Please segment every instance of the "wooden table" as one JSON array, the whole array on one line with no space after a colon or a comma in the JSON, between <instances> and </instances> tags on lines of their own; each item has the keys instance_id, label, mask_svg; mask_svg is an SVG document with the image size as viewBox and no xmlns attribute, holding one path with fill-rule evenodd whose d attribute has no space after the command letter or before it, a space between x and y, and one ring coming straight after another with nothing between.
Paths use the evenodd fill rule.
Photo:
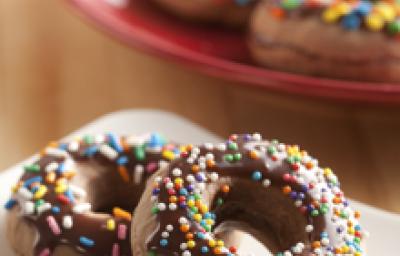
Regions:
<instances>
[{"instance_id":1,"label":"wooden table","mask_svg":"<svg viewBox=\"0 0 400 256\"><path fill-rule=\"evenodd\" d=\"M278 138L284 142L300 144L321 160L322 165L333 167L340 177L345 191L354 198L390 210L400 212L400 185L400 168L398 162L400 158L400 106L384 107L338 103L278 94L251 88L203 76L184 68L135 51L107 37L77 17L75 13L61 1L0 0L0 167L5 168L35 152L49 140L58 138L96 117L104 113L124 108L160 108L183 115L221 135L227 135L233 132L260 131L268 138Z\"/></svg>"}]
</instances>

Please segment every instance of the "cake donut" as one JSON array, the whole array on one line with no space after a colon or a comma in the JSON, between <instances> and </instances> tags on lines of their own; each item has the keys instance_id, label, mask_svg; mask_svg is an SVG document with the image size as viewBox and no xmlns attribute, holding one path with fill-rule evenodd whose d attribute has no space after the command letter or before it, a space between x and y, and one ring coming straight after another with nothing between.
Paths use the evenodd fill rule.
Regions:
<instances>
[{"instance_id":1,"label":"cake donut","mask_svg":"<svg viewBox=\"0 0 400 256\"><path fill-rule=\"evenodd\" d=\"M274 0L260 2L251 18L249 46L250 51L256 62L264 66L279 70L329 78L375 82L400 82L400 1L368 0Z\"/></svg>"},{"instance_id":2,"label":"cake donut","mask_svg":"<svg viewBox=\"0 0 400 256\"><path fill-rule=\"evenodd\" d=\"M157 170L164 164L179 155L179 147L173 144L167 143L159 134L151 134L140 136L117 136L110 133L104 135L88 136L65 142L54 142L46 147L32 164L24 166L25 172L19 181L13 188L13 194L5 206L9 210L7 226L7 235L12 247L18 255L27 256L36 256L59 255L65 256L80 255L96 255L127 256L131 255L130 237L131 215L143 191L147 177Z\"/></svg>"},{"instance_id":3,"label":"cake donut","mask_svg":"<svg viewBox=\"0 0 400 256\"><path fill-rule=\"evenodd\" d=\"M132 248L134 255L180 255L184 256L215 255L237 255L238 246L225 244L214 231L225 223L232 223L230 228L248 230L275 255L306 255L310 256L323 255L363 255L362 240L365 234L359 223L360 213L352 209L340 188L338 179L331 169L319 167L317 160L295 145L287 145L274 141L264 141L259 134L233 135L225 142L220 144L205 144L200 147L190 147L183 149L181 158L174 160L153 175L136 209L135 218L132 222Z\"/></svg>"},{"instance_id":4,"label":"cake donut","mask_svg":"<svg viewBox=\"0 0 400 256\"><path fill-rule=\"evenodd\" d=\"M246 25L254 4L257 0L152 0L157 4L162 7L167 11L186 20L209 23L220 23L232 26L241 26Z\"/></svg>"}]
</instances>

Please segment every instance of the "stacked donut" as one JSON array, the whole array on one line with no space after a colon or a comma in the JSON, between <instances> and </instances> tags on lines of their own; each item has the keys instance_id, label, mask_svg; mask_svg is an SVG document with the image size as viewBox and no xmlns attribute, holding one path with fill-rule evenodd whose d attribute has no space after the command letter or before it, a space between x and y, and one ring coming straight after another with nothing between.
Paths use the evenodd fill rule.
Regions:
<instances>
[{"instance_id":1,"label":"stacked donut","mask_svg":"<svg viewBox=\"0 0 400 256\"><path fill-rule=\"evenodd\" d=\"M362 248L364 233L358 221L360 213L352 209L340 188L338 179L330 169L319 167L318 161L297 146L262 140L259 134L231 135L227 141L217 144L206 143L200 146L171 144L157 134L121 137L111 134L97 136L88 136L67 142L52 143L41 152L37 160L25 167L25 172L18 183L12 188L13 194L5 206L9 210L8 237L13 248L18 255L30 256L63 255L127 255L180 255L184 256L211 255L239 255L236 245L225 243L216 229L224 225L231 229L241 229L250 233L260 241L275 255L365 255Z\"/></svg>"},{"instance_id":2,"label":"stacked donut","mask_svg":"<svg viewBox=\"0 0 400 256\"><path fill-rule=\"evenodd\" d=\"M249 24L249 48L254 61L263 66L274 69L296 73L332 78L378 82L400 82L400 1L394 0L247 0L152 0L174 14L195 20L233 24L241 26Z\"/></svg>"}]
</instances>

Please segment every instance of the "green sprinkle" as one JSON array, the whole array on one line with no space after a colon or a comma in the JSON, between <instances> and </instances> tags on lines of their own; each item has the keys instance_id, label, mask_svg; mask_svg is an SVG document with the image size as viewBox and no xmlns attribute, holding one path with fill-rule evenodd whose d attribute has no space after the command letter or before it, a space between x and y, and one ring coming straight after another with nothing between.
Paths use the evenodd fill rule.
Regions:
<instances>
[{"instance_id":1,"label":"green sprinkle","mask_svg":"<svg viewBox=\"0 0 400 256\"><path fill-rule=\"evenodd\" d=\"M399 32L400 34L400 21L395 21L393 22L388 24L387 29L389 33L389 34L394 35L398 34Z\"/></svg>"},{"instance_id":2,"label":"green sprinkle","mask_svg":"<svg viewBox=\"0 0 400 256\"><path fill-rule=\"evenodd\" d=\"M44 204L46 202L42 199L40 199L36 201L35 204L35 208L37 208Z\"/></svg>"},{"instance_id":3,"label":"green sprinkle","mask_svg":"<svg viewBox=\"0 0 400 256\"><path fill-rule=\"evenodd\" d=\"M316 209L315 209L311 211L311 216L315 217L319 215L319 211Z\"/></svg>"},{"instance_id":4,"label":"green sprinkle","mask_svg":"<svg viewBox=\"0 0 400 256\"><path fill-rule=\"evenodd\" d=\"M141 161L145 160L146 156L146 153L143 147L135 147L134 150L134 154L136 159L140 161Z\"/></svg>"},{"instance_id":5,"label":"green sprinkle","mask_svg":"<svg viewBox=\"0 0 400 256\"><path fill-rule=\"evenodd\" d=\"M224 202L225 201L221 198L218 198L216 203L217 203L218 206L221 206Z\"/></svg>"},{"instance_id":6,"label":"green sprinkle","mask_svg":"<svg viewBox=\"0 0 400 256\"><path fill-rule=\"evenodd\" d=\"M276 152L276 148L273 146L268 146L267 150L268 154L272 155Z\"/></svg>"},{"instance_id":7,"label":"green sprinkle","mask_svg":"<svg viewBox=\"0 0 400 256\"><path fill-rule=\"evenodd\" d=\"M87 144L93 144L94 142L94 137L91 135L86 135L83 137L83 141Z\"/></svg>"},{"instance_id":8,"label":"green sprinkle","mask_svg":"<svg viewBox=\"0 0 400 256\"><path fill-rule=\"evenodd\" d=\"M233 142L230 142L228 145L228 149L232 150L236 150L234 151L238 150L238 146L237 143Z\"/></svg>"},{"instance_id":9,"label":"green sprinkle","mask_svg":"<svg viewBox=\"0 0 400 256\"><path fill-rule=\"evenodd\" d=\"M147 256L156 256L156 253L153 251L148 251L147 254Z\"/></svg>"},{"instance_id":10,"label":"green sprinkle","mask_svg":"<svg viewBox=\"0 0 400 256\"><path fill-rule=\"evenodd\" d=\"M299 7L301 3L300 2L299 0L283 0L281 3L282 7L287 10L293 10Z\"/></svg>"},{"instance_id":11,"label":"green sprinkle","mask_svg":"<svg viewBox=\"0 0 400 256\"><path fill-rule=\"evenodd\" d=\"M241 153L235 153L233 156L233 160L236 161L237 161L241 160L242 156Z\"/></svg>"},{"instance_id":12,"label":"green sprinkle","mask_svg":"<svg viewBox=\"0 0 400 256\"><path fill-rule=\"evenodd\" d=\"M40 172L40 166L37 164L31 164L33 165L28 165L24 167L25 171L29 172L36 173Z\"/></svg>"},{"instance_id":13,"label":"green sprinkle","mask_svg":"<svg viewBox=\"0 0 400 256\"><path fill-rule=\"evenodd\" d=\"M158 214L159 210L158 207L154 206L151 210L151 213L154 214Z\"/></svg>"},{"instance_id":14,"label":"green sprinkle","mask_svg":"<svg viewBox=\"0 0 400 256\"><path fill-rule=\"evenodd\" d=\"M225 161L230 162L232 162L234 158L232 154L225 154L224 157Z\"/></svg>"}]
</instances>

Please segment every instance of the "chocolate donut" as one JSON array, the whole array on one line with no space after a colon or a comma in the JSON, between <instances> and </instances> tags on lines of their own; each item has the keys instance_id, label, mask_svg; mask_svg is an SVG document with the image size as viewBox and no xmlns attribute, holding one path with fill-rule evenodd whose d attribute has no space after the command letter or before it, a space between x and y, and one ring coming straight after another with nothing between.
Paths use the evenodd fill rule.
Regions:
<instances>
[{"instance_id":1,"label":"chocolate donut","mask_svg":"<svg viewBox=\"0 0 400 256\"><path fill-rule=\"evenodd\" d=\"M363 255L361 244L364 233L358 221L360 213L352 209L340 188L338 179L329 168L318 167L318 161L296 146L285 145L276 141L263 141L258 133L252 135L232 135L226 142L217 145L209 144L199 147L190 147L183 150L182 157L173 161L152 176L135 212L135 218L132 222L132 247L134 255L180 255L184 256L213 255L237 255L237 247L225 245L224 241L218 239L213 230L227 223L239 223L230 228L244 229L252 234L276 255Z\"/></svg>"},{"instance_id":2,"label":"chocolate donut","mask_svg":"<svg viewBox=\"0 0 400 256\"><path fill-rule=\"evenodd\" d=\"M219 23L231 26L239 27L247 24L250 14L256 0L152 0L157 4L162 7L167 11L186 20L197 22L214 23Z\"/></svg>"},{"instance_id":3,"label":"chocolate donut","mask_svg":"<svg viewBox=\"0 0 400 256\"><path fill-rule=\"evenodd\" d=\"M400 1L379 1L315 0L278 0L274 1L262 1L251 16L249 47L252 55L259 64L274 69L296 73L329 78L375 82L400 82Z\"/></svg>"},{"instance_id":4,"label":"chocolate donut","mask_svg":"<svg viewBox=\"0 0 400 256\"><path fill-rule=\"evenodd\" d=\"M165 140L157 134L151 134L140 136L119 137L113 134L107 134L98 136L86 136L81 139L58 143L52 143L43 150L38 158L32 164L24 166L25 172L18 183L13 187L13 195L6 205L9 210L7 227L8 237L12 247L18 255L28 256L67 255L100 255L131 256L130 235L131 215L144 189L146 179L161 166L179 155L179 148L172 144L167 144Z\"/></svg>"}]
</instances>

